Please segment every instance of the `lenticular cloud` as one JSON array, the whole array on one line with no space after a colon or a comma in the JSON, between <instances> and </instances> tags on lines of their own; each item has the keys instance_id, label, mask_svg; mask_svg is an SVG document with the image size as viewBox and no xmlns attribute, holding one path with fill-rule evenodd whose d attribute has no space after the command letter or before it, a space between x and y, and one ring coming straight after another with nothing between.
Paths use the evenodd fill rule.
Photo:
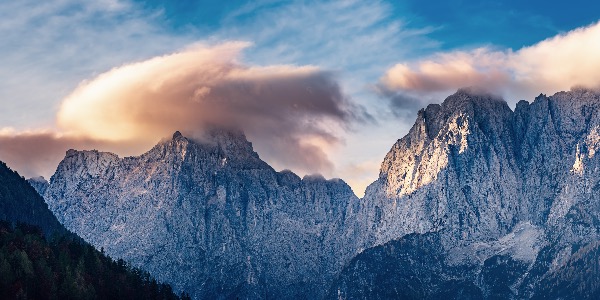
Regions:
<instances>
[{"instance_id":1,"label":"lenticular cloud","mask_svg":"<svg viewBox=\"0 0 600 300\"><path fill-rule=\"evenodd\" d=\"M183 51L115 68L92 79L84 82L63 101L57 115L57 125L62 130L60 141L95 141L84 144L113 146L120 144L135 145L135 149L152 147L160 138L171 135L176 129L193 136L202 134L203 129L216 127L242 129L265 159L276 167L289 168L303 172L321 172L330 170L332 165L326 154L327 149L336 145L339 141L335 130L342 130L358 119L361 110L350 103L342 93L333 75L312 66L248 66L239 61L241 50L250 45L243 42L229 42L213 46L196 45ZM43 134L44 140L54 135ZM27 138L30 144L32 135Z\"/></svg>"},{"instance_id":2,"label":"lenticular cloud","mask_svg":"<svg viewBox=\"0 0 600 300\"><path fill-rule=\"evenodd\" d=\"M510 101L515 102L520 99L531 99L541 92L550 94L576 86L595 88L600 86L598 79L600 75L600 44L600 22L590 26L577 29L548 39L516 51L509 50L501 50L485 47L467 51L442 52L427 58L415 61L399 63L388 70L381 79L378 86L383 95L398 99L425 98L429 100L449 93L461 87L476 87L505 97Z\"/></svg>"}]
</instances>

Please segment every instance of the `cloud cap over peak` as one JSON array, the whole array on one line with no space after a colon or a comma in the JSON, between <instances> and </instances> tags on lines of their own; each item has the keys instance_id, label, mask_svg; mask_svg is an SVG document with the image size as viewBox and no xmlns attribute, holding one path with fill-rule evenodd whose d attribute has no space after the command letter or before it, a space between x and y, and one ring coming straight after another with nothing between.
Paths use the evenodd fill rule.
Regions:
<instances>
[{"instance_id":1,"label":"cloud cap over peak","mask_svg":"<svg viewBox=\"0 0 600 300\"><path fill-rule=\"evenodd\" d=\"M250 44L243 42L229 42L211 46L197 45L176 53L122 66L111 70L83 83L62 102L57 117L58 126L71 134L113 142L134 140L150 145L162 137L168 136L176 130L192 133L215 127L242 129L254 144L260 154L277 168L283 167L292 168L300 172L326 172L333 169L325 150L339 143L338 133L360 119L364 112L361 108L353 104L343 95L333 74L312 66L277 65L273 66L247 66L239 61L240 52Z\"/></svg>"},{"instance_id":2,"label":"cloud cap over peak","mask_svg":"<svg viewBox=\"0 0 600 300\"><path fill-rule=\"evenodd\" d=\"M576 86L584 86L590 88L600 87L600 55L600 22L588 26L576 29L550 38L530 46L514 51L510 49L502 50L487 47L438 53L422 59L399 63L388 69L377 85L378 93L391 100L394 108L401 108L415 99L423 99L422 102L431 102L452 91L465 86L474 87L504 96L512 103L522 99L529 99L541 92L550 94Z\"/></svg>"}]
</instances>

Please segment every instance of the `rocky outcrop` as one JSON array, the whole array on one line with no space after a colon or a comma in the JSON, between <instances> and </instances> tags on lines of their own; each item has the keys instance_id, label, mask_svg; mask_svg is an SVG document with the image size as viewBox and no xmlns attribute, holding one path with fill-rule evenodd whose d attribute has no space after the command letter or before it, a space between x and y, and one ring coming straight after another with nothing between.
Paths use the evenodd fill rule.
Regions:
<instances>
[{"instance_id":1,"label":"rocky outcrop","mask_svg":"<svg viewBox=\"0 0 600 300\"><path fill-rule=\"evenodd\" d=\"M420 111L410 132L394 144L382 163L379 178L369 186L363 199L357 199L345 182L311 175L301 179L290 171L277 172L260 159L242 133L215 130L195 139L187 138L178 132L141 156L121 158L111 153L69 150L45 192L46 202L68 228L114 257L124 259L197 298L344 298L397 297L436 298L441 295L458 298L528 298L540 296L544 286L564 282L563 270L581 261L576 254L580 248L600 240L600 159L600 94L582 88L549 96L541 95L531 103L520 101L513 112L503 100L463 88L439 105L433 104ZM590 261L594 251L587 251L584 261Z\"/></svg>"},{"instance_id":2,"label":"rocky outcrop","mask_svg":"<svg viewBox=\"0 0 600 300\"><path fill-rule=\"evenodd\" d=\"M445 100L442 105L434 104L419 112L415 123L407 135L396 142L382 163L379 179L368 188L364 199L363 224L372 227L370 241L375 244L381 244L409 233L423 233L445 229L449 234L447 242L451 244L498 238L509 232L514 225L524 219L524 208L519 196L520 171L515 153L513 113L504 101L485 95L474 95L462 90Z\"/></svg>"},{"instance_id":3,"label":"rocky outcrop","mask_svg":"<svg viewBox=\"0 0 600 300\"><path fill-rule=\"evenodd\" d=\"M518 223L525 222L544 227L564 225L569 212L576 213L578 204L587 203L593 212L594 187L598 184L598 159L595 155L599 144L600 99L598 94L584 89L577 89L548 97L541 95L531 104L521 100L513 113L504 101L488 95L479 95L463 89L451 96L441 105L431 105L419 112L415 124L407 135L394 145L383 161L379 179L369 187L364 200L363 224L372 226L370 240L375 244L381 244L409 233L422 233L444 229L452 235L448 237L451 245L458 241L465 244L475 241L494 240L509 233ZM584 236L583 231L572 236Z\"/></svg>"},{"instance_id":4,"label":"rocky outcrop","mask_svg":"<svg viewBox=\"0 0 600 300\"><path fill-rule=\"evenodd\" d=\"M65 226L114 258L121 258L148 271L158 279L172 284L178 290L184 290L196 298L211 299L236 298L322 298L334 277L356 252L362 235L354 217L358 209L359 201L346 183L339 179L327 180L319 176L308 176L302 179L290 171L277 172L260 159L242 133L214 130L197 139L186 138L178 132L141 156L121 158L111 153L69 150L52 178L45 197L50 207Z\"/></svg>"},{"instance_id":5,"label":"rocky outcrop","mask_svg":"<svg viewBox=\"0 0 600 300\"><path fill-rule=\"evenodd\" d=\"M537 297L544 289L540 282L556 269L562 269L579 247L600 240L600 176L599 159L596 153L599 145L600 115L600 94L582 88L549 96L541 95L531 103L520 101L513 113L505 102L492 96L461 89L439 105L431 105L419 112L415 124L406 136L396 142L383 161L379 179L368 188L359 215L363 226L368 227L367 244L376 246L364 252L344 270L330 292L330 297L355 298L362 295L360 290L379 290L356 270L371 261L377 262L381 252L395 245L393 241L401 239L408 234L436 235L444 266L425 266L431 273L448 275L423 285L438 288L457 279L475 284L478 292L470 295L478 299L479 292L486 298L522 298ZM405 258L396 254L387 257L389 264L401 263ZM458 266L466 271L458 277L446 271ZM380 274L375 267L364 273L374 278ZM484 279L491 274L499 277L491 281ZM424 298L436 298L427 293ZM416 249L410 255L419 255Z\"/></svg>"}]
</instances>

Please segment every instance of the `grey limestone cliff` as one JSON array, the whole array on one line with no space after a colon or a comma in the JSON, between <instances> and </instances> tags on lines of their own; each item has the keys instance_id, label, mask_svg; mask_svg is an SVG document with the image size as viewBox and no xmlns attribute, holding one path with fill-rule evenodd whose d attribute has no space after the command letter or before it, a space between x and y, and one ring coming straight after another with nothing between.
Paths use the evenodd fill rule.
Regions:
<instances>
[{"instance_id":1,"label":"grey limestone cliff","mask_svg":"<svg viewBox=\"0 0 600 300\"><path fill-rule=\"evenodd\" d=\"M437 288L456 279L471 281L485 298L530 298L541 292L540 280L566 264L579 247L600 240L600 160L598 156L600 121L600 93L576 87L570 92L561 92L549 97L540 94L532 103L520 101L513 112L502 99L464 89L449 97L440 105L431 105L419 112L415 123L408 134L396 142L383 161L379 177L367 190L359 216L362 227L368 227L367 244L376 247L364 252L343 271L330 293L330 297L355 298L363 295L361 290L369 290L369 283L365 279L380 275L376 269L364 269L364 274L355 274L358 266L379 262L380 252L396 248L399 240L408 234L434 235L443 254L443 265L432 272L447 276L429 285ZM499 272L508 269L497 281L486 282L485 276ZM462 267L462 277L449 274L446 270ZM397 255L399 269L407 267ZM426 292L424 298L436 298ZM416 256L422 250L412 250Z\"/></svg>"},{"instance_id":2,"label":"grey limestone cliff","mask_svg":"<svg viewBox=\"0 0 600 300\"><path fill-rule=\"evenodd\" d=\"M196 298L216 299L223 298L321 298L334 277L355 253L361 235L353 217L358 210L358 199L342 180L326 180L319 176L308 176L302 179L290 171L277 172L260 159L242 133L213 130L205 136L195 140L187 138L178 132L141 156L121 158L111 153L69 150L52 178L45 197L50 207L66 227L80 235L98 248L102 247L111 257L123 259L148 271L158 279L172 284L178 290L185 290Z\"/></svg>"},{"instance_id":3,"label":"grey limestone cliff","mask_svg":"<svg viewBox=\"0 0 600 300\"><path fill-rule=\"evenodd\" d=\"M578 88L550 96L540 95L532 102L520 101L513 112L503 99L463 88L440 104L433 104L418 112L416 122L407 135L397 141L383 160L378 180L369 186L363 199L358 199L344 182L310 175L302 179L289 171L276 172L259 158L241 132L213 130L201 138L189 139L177 132L141 156L121 158L111 153L69 150L52 178L44 196L50 208L65 226L114 257L124 259L197 298L347 298L392 297L400 295L429 298L445 294L458 298L539 298L543 286L565 282L565 278L580 278L580 274L564 275L569 266L593 260L594 249L581 254L580 248L596 249L600 234L600 94L594 91Z\"/></svg>"}]
</instances>

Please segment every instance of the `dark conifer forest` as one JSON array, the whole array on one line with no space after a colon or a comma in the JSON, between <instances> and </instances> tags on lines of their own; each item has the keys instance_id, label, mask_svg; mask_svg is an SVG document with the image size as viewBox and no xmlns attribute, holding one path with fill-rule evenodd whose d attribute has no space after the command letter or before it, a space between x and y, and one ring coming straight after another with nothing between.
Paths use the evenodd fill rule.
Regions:
<instances>
[{"instance_id":1,"label":"dark conifer forest","mask_svg":"<svg viewBox=\"0 0 600 300\"><path fill-rule=\"evenodd\" d=\"M42 197L35 191L25 179L0 162L0 299L189 299L188 294L176 295L170 285L159 283L146 272L130 266L122 260L115 261L63 227L48 208Z\"/></svg>"},{"instance_id":2,"label":"dark conifer forest","mask_svg":"<svg viewBox=\"0 0 600 300\"><path fill-rule=\"evenodd\" d=\"M7 222L0 222L0 299L180 299L172 290L169 285L159 283L147 273L128 265L121 260L115 261L86 243L66 236L56 237L48 241L39 227L21 224L14 227ZM181 296L185 299L186 295Z\"/></svg>"}]
</instances>

